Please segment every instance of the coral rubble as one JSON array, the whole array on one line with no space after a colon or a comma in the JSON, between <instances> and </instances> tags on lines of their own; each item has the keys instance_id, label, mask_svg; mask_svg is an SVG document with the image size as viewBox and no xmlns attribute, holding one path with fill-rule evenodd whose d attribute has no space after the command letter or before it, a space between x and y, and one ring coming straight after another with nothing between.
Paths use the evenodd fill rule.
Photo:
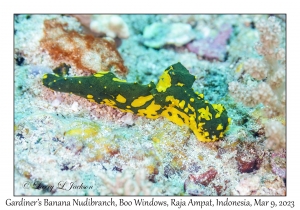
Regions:
<instances>
[{"instance_id":1,"label":"coral rubble","mask_svg":"<svg viewBox=\"0 0 300 210\"><path fill-rule=\"evenodd\" d=\"M67 31L67 23L61 23L54 19L52 20L45 20L44 25L44 37L40 40L42 48L48 52L52 59L58 63L62 62L70 64L81 70L94 73L101 71L107 71L111 70L120 74L127 74L127 68L123 65L123 60L120 55L115 46L114 40L107 38L96 38L91 35L84 35L80 34L75 31Z\"/></svg>"}]
</instances>

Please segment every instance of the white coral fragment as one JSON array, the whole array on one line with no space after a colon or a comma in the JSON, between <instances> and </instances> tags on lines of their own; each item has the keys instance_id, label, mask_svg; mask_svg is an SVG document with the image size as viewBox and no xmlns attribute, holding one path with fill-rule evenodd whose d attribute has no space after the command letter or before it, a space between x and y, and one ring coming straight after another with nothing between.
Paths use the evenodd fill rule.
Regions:
<instances>
[{"instance_id":1,"label":"white coral fragment","mask_svg":"<svg viewBox=\"0 0 300 210\"><path fill-rule=\"evenodd\" d=\"M178 47L188 43L189 42L195 38L195 35L193 31L191 26L189 24L179 23L174 23L170 24L166 23L154 23L151 25L146 27L143 34L144 42L146 46L155 48L159 48L165 45L174 45Z\"/></svg>"},{"instance_id":2,"label":"white coral fragment","mask_svg":"<svg viewBox=\"0 0 300 210\"><path fill-rule=\"evenodd\" d=\"M128 170L123 171L123 172L118 174L114 177L108 176L103 174L99 174L99 176L104 183L107 189L104 193L104 194L109 195L158 195L158 188L155 187L152 183L147 180L147 175L145 170L139 170L134 173L135 172Z\"/></svg>"},{"instance_id":3,"label":"white coral fragment","mask_svg":"<svg viewBox=\"0 0 300 210\"><path fill-rule=\"evenodd\" d=\"M235 195L251 195L256 191L259 189L260 185L260 180L259 176L253 176L251 177L246 177L242 178L238 185L233 189L232 194Z\"/></svg>"},{"instance_id":4,"label":"white coral fragment","mask_svg":"<svg viewBox=\"0 0 300 210\"><path fill-rule=\"evenodd\" d=\"M118 37L122 39L125 39L129 37L129 29L127 25L121 17L117 15L94 15L91 17L90 28L91 30L96 33L104 34L109 37L115 38Z\"/></svg>"}]
</instances>

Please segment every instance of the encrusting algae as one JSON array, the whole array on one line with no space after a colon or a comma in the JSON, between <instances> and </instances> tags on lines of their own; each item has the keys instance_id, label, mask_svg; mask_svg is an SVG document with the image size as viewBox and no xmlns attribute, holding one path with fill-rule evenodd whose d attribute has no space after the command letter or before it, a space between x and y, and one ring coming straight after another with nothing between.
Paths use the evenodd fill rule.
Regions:
<instances>
[{"instance_id":1,"label":"encrusting algae","mask_svg":"<svg viewBox=\"0 0 300 210\"><path fill-rule=\"evenodd\" d=\"M161 76L156 85L152 82L147 85L143 85L136 83L129 83L116 77L112 72L99 72L91 76L73 77L67 77L67 70L61 71L55 70L53 74L45 74L43 77L43 85L53 90L57 91L71 93L86 98L90 101L108 105L112 107L117 108L124 112L129 112L152 119L156 119L161 116L165 117L172 122L178 125L188 125L200 141L206 142L219 140L229 128L230 119L227 115L227 111L222 104L212 104L204 100L204 94L195 93L192 87L195 80L195 76L191 75L187 69L179 62L167 68Z\"/></svg>"}]
</instances>

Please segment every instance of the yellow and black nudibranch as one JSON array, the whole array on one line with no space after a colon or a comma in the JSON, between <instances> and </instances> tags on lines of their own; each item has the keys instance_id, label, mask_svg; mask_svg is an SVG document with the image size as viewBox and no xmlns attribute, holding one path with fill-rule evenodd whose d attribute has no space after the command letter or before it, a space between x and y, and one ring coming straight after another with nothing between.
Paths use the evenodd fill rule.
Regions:
<instances>
[{"instance_id":1,"label":"yellow and black nudibranch","mask_svg":"<svg viewBox=\"0 0 300 210\"><path fill-rule=\"evenodd\" d=\"M112 72L100 72L91 76L77 77L67 77L67 67L53 69L55 74L45 74L43 77L43 85L51 89L56 91L72 93L79 96L86 98L90 101L108 105L121 110L125 112L129 112L152 119L162 116L179 125L188 125L199 140L205 142L218 140L224 136L224 132L229 128L230 118L227 117L227 112L222 104L211 104L204 100L203 94L195 93L191 86L195 80L195 76L191 75L187 69L180 63L176 63L165 70L156 85L152 82L147 85L143 85L136 83L129 83L116 77Z\"/></svg>"}]
</instances>

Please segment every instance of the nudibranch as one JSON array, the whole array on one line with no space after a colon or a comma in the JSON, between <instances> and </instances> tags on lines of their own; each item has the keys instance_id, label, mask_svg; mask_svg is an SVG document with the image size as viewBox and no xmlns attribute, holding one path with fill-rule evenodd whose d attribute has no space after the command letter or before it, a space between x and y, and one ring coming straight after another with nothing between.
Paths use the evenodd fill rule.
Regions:
<instances>
[{"instance_id":1,"label":"nudibranch","mask_svg":"<svg viewBox=\"0 0 300 210\"><path fill-rule=\"evenodd\" d=\"M129 83L116 77L112 72L99 72L93 75L89 76L68 77L66 67L54 69L54 74L45 74L43 77L43 85L55 91L71 93L85 98L92 102L108 105L112 107L117 108L124 112L129 112L152 119L156 119L161 116L165 117L172 122L181 126L186 124L191 129L199 140L204 142L215 141L223 137L230 124L230 119L225 108L222 104L211 104L204 99L204 95L196 92L191 88L195 80L195 76L191 75L187 69L179 62L167 68L160 77L156 85L152 82L147 85L143 85L136 83Z\"/></svg>"}]
</instances>

